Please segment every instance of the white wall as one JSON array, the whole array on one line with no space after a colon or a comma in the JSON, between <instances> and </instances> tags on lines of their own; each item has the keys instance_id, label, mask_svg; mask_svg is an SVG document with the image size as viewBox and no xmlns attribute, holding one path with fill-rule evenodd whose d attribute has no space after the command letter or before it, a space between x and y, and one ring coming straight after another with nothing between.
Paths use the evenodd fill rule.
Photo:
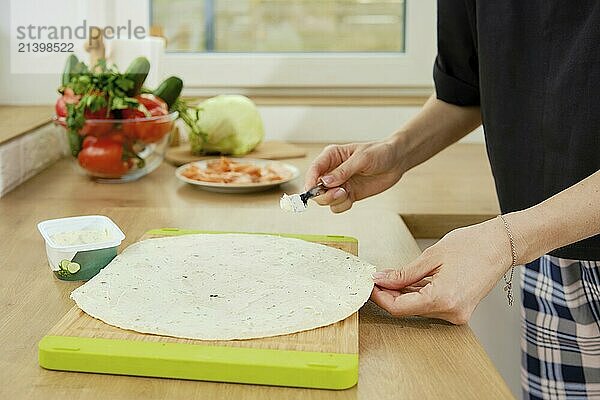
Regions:
<instances>
[{"instance_id":1,"label":"white wall","mask_svg":"<svg viewBox=\"0 0 600 400\"><path fill-rule=\"evenodd\" d=\"M401 127L404 123L418 112L421 107L411 106L379 106L375 107L355 106L258 106L264 120L267 139L281 139L293 141L312 142L344 142L373 140L385 137ZM466 142L483 142L482 129L478 129L462 140Z\"/></svg>"}]
</instances>

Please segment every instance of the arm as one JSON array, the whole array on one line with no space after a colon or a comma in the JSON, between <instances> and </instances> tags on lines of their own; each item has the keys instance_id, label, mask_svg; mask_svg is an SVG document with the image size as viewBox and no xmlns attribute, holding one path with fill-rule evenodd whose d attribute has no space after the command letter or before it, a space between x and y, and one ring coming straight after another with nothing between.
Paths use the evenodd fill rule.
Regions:
<instances>
[{"instance_id":1,"label":"arm","mask_svg":"<svg viewBox=\"0 0 600 400\"><path fill-rule=\"evenodd\" d=\"M372 295L372 300L395 316L418 315L444 319L457 324L466 323L477 305L489 292L512 264L510 241L502 221L496 218L483 223L452 231L434 245L427 249L413 262L398 270L386 270L375 275L376 286ZM529 262L552 250L600 233L600 170L582 181L539 204L524 210L507 214L505 218L513 234L518 264Z\"/></svg>"},{"instance_id":2,"label":"arm","mask_svg":"<svg viewBox=\"0 0 600 400\"><path fill-rule=\"evenodd\" d=\"M315 186L320 177L330 190L315 199L320 205L329 205L334 213L348 210L354 202L382 192L396 183L406 171L426 160L467 134L481 124L480 109L476 106L456 106L438 99L433 94L419 113L394 135L381 141L328 146L314 161L306 174L305 185L307 189Z\"/></svg>"},{"instance_id":3,"label":"arm","mask_svg":"<svg viewBox=\"0 0 600 400\"><path fill-rule=\"evenodd\" d=\"M358 143L327 147L316 159L306 173L305 188L314 187L320 177L330 190L314 200L321 205L330 205L333 212L342 212L351 208L353 202L379 193L394 185L406 171L426 160L467 134L481 124L478 65L476 44L474 40L472 11L463 0L438 1L438 51L433 72L436 94L430 97L420 112L396 133L386 140L368 143Z\"/></svg>"},{"instance_id":4,"label":"arm","mask_svg":"<svg viewBox=\"0 0 600 400\"><path fill-rule=\"evenodd\" d=\"M389 139L396 147L403 172L407 171L432 157L439 152L460 139L481 125L481 115L479 106L459 106L442 101L433 94L427 101L422 110L401 129Z\"/></svg>"},{"instance_id":5,"label":"arm","mask_svg":"<svg viewBox=\"0 0 600 400\"><path fill-rule=\"evenodd\" d=\"M541 203L528 209L508 214L506 218L515 236L515 245L519 264L527 263L550 251L595 235L600 233L600 171L597 172L576 184Z\"/></svg>"}]
</instances>

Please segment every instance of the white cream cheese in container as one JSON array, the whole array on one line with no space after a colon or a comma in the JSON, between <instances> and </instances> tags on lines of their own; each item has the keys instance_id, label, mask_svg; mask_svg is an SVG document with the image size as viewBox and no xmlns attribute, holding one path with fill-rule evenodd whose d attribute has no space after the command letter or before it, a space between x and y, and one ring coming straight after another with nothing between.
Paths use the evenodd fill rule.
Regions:
<instances>
[{"instance_id":1,"label":"white cream cheese in container","mask_svg":"<svg viewBox=\"0 0 600 400\"><path fill-rule=\"evenodd\" d=\"M61 280L87 280L94 276L116 256L117 250L125 236L116 224L106 216L92 215L47 220L39 223L38 228L45 241L48 262L55 275Z\"/></svg>"}]
</instances>

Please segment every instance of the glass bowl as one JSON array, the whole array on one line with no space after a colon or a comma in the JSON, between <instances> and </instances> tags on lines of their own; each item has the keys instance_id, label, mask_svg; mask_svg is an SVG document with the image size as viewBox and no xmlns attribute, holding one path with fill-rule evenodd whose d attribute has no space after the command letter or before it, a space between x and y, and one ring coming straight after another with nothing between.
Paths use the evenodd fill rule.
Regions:
<instances>
[{"instance_id":1,"label":"glass bowl","mask_svg":"<svg viewBox=\"0 0 600 400\"><path fill-rule=\"evenodd\" d=\"M77 132L70 131L66 126L66 118L54 116L53 120L56 124L64 127L67 132L70 149L75 161L76 169L99 182L115 183L133 181L154 171L163 161L169 142L170 135L174 128L178 113L174 112L166 115L131 119L86 119L83 127Z\"/></svg>"}]
</instances>

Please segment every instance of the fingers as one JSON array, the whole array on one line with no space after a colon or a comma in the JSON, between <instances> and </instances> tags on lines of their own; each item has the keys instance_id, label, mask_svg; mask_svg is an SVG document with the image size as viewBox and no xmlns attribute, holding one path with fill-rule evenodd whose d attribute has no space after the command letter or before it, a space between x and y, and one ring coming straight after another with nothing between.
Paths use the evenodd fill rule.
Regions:
<instances>
[{"instance_id":1,"label":"fingers","mask_svg":"<svg viewBox=\"0 0 600 400\"><path fill-rule=\"evenodd\" d=\"M305 177L305 188L308 189L315 187L320 177L326 186L331 188L340 186L363 168L367 161L365 156L359 152L355 152L358 144L349 144L345 145L331 145L326 147L313 162L309 168Z\"/></svg>"},{"instance_id":2,"label":"fingers","mask_svg":"<svg viewBox=\"0 0 600 400\"><path fill-rule=\"evenodd\" d=\"M353 199L348 189L348 183L346 183L351 177L362 170L367 162L366 157L359 152L355 152L357 144L348 144L350 145L332 146L326 147L322 153L314 160L305 177L305 188L309 189L315 186L319 179L329 188L323 195L319 196L314 199L319 205L329 205L333 213L340 213L349 210L353 204Z\"/></svg>"},{"instance_id":3,"label":"fingers","mask_svg":"<svg viewBox=\"0 0 600 400\"><path fill-rule=\"evenodd\" d=\"M387 289L376 286L374 286L373 291L377 290L386 292L390 294L391 296L396 297L402 293L400 291L392 290Z\"/></svg>"},{"instance_id":4,"label":"fingers","mask_svg":"<svg viewBox=\"0 0 600 400\"><path fill-rule=\"evenodd\" d=\"M348 194L344 188L338 187L337 188L329 189L325 193L314 198L313 199L317 204L322 205L335 205L340 204L346 200L348 196Z\"/></svg>"},{"instance_id":5,"label":"fingers","mask_svg":"<svg viewBox=\"0 0 600 400\"><path fill-rule=\"evenodd\" d=\"M376 285L389 289L400 289L415 284L433 272L439 265L433 258L421 255L417 259L401 268L396 270L394 269L387 269L373 274L374 281Z\"/></svg>"},{"instance_id":6,"label":"fingers","mask_svg":"<svg viewBox=\"0 0 600 400\"><path fill-rule=\"evenodd\" d=\"M427 293L419 292L413 292L402 294L396 296L388 290L385 290L375 287L371 296L371 300L394 316L429 315L433 310L434 305L431 298Z\"/></svg>"},{"instance_id":7,"label":"fingers","mask_svg":"<svg viewBox=\"0 0 600 400\"><path fill-rule=\"evenodd\" d=\"M432 280L426 278L412 285L397 290L380 287L376 285L373 290L371 296L371 300L394 316L398 317L415 315L425 317L442 319L457 325L459 325L467 323L474 310L474 306L470 306L460 301L460 295L454 287L449 287L447 283L437 275ZM432 283L434 279L437 279L437 284Z\"/></svg>"},{"instance_id":8,"label":"fingers","mask_svg":"<svg viewBox=\"0 0 600 400\"><path fill-rule=\"evenodd\" d=\"M343 187L338 187L333 189L328 190L322 195L318 196L313 199L316 202L321 205L329 205L332 212L336 213L340 213L346 211L352 207L353 202L350 197L348 193Z\"/></svg>"},{"instance_id":9,"label":"fingers","mask_svg":"<svg viewBox=\"0 0 600 400\"><path fill-rule=\"evenodd\" d=\"M348 197L346 197L344 201L338 204L332 205L331 204L330 208L333 213L341 213L351 209L351 208L353 204L352 200Z\"/></svg>"},{"instance_id":10,"label":"fingers","mask_svg":"<svg viewBox=\"0 0 600 400\"><path fill-rule=\"evenodd\" d=\"M405 293L402 291L395 291L382 288L375 286L370 297L372 301L395 317L414 316L418 316L442 319L457 325L461 325L467 323L473 311L457 307L453 307L448 305L452 301L445 297L438 297L436 302L434 291L422 290Z\"/></svg>"},{"instance_id":11,"label":"fingers","mask_svg":"<svg viewBox=\"0 0 600 400\"><path fill-rule=\"evenodd\" d=\"M347 181L354 175L360 172L364 167L367 161L365 157L362 154L354 153L349 158L334 169L320 178L327 187L334 187L343 185Z\"/></svg>"},{"instance_id":12,"label":"fingers","mask_svg":"<svg viewBox=\"0 0 600 400\"><path fill-rule=\"evenodd\" d=\"M315 159L311 164L305 176L305 189L307 190L317 185L319 178L342 163L345 159L339 146L331 145L325 148Z\"/></svg>"}]
</instances>

